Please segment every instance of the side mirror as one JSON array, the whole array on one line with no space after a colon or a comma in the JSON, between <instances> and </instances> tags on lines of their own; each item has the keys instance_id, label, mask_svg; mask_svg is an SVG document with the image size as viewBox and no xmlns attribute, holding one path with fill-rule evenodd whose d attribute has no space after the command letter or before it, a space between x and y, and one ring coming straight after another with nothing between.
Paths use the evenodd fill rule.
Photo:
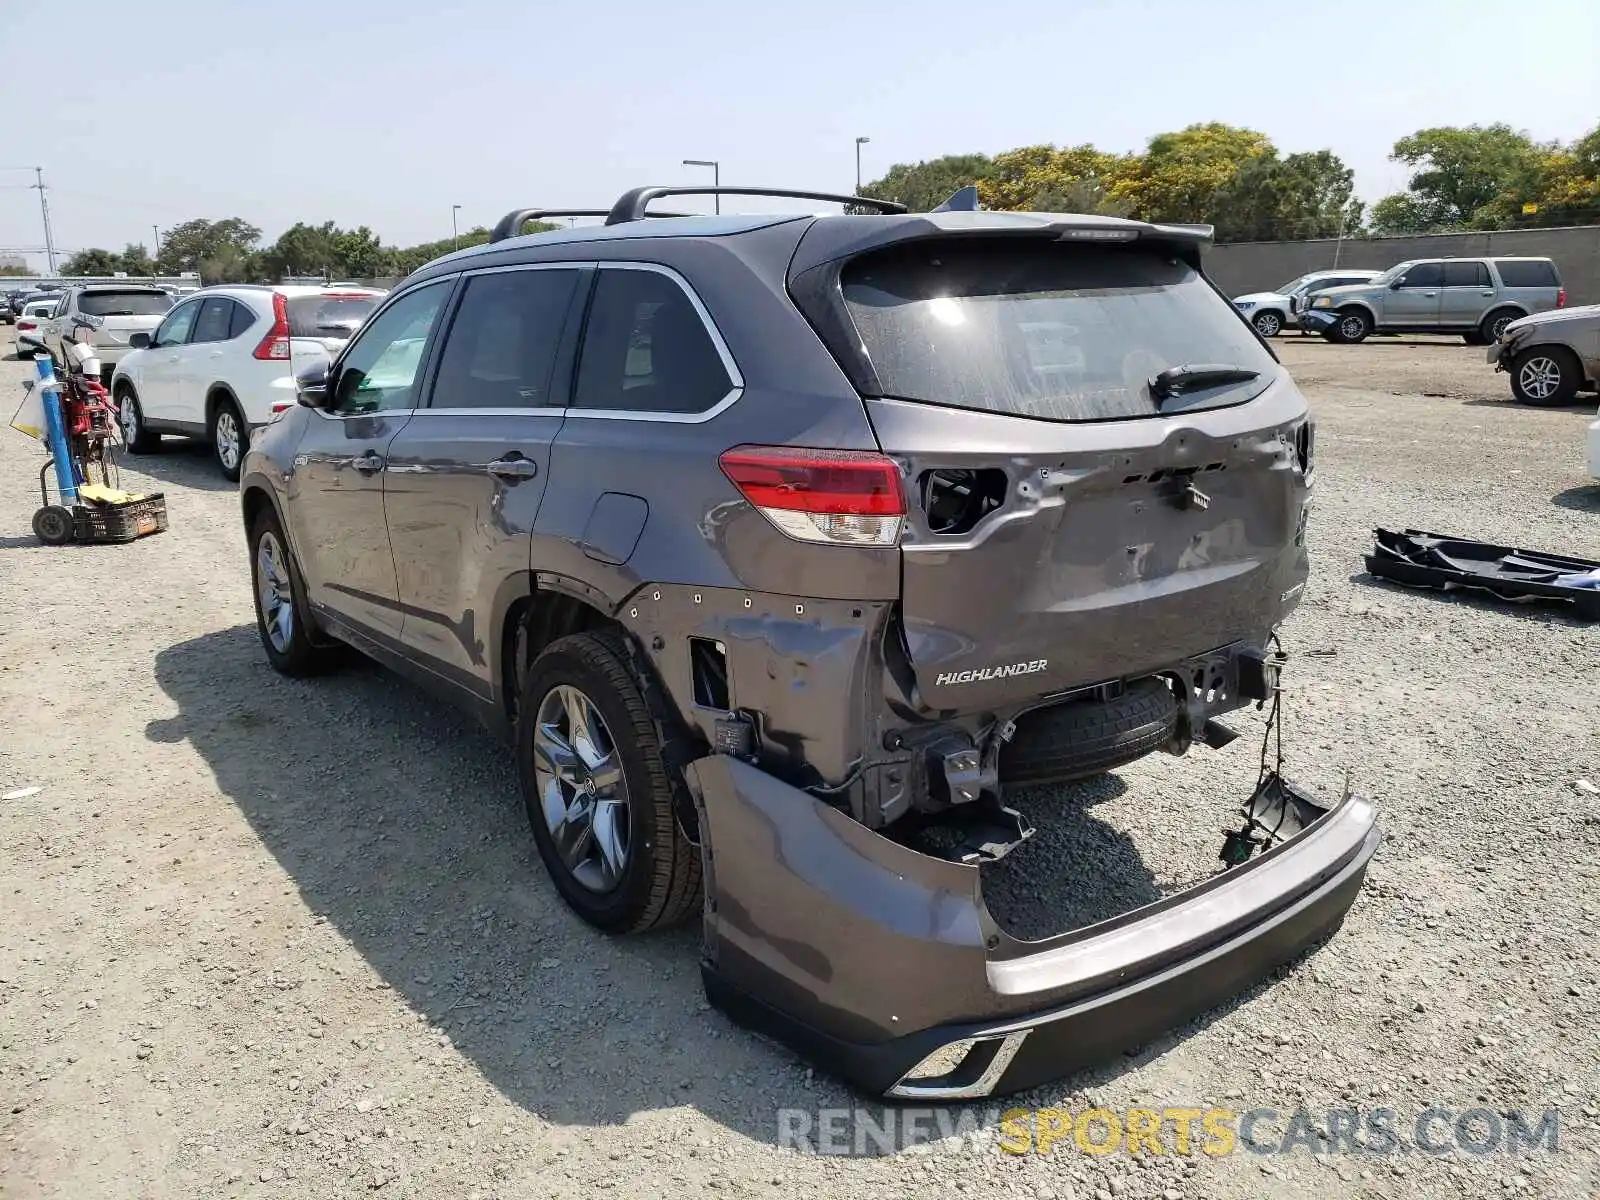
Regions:
<instances>
[{"instance_id":1,"label":"side mirror","mask_svg":"<svg viewBox=\"0 0 1600 1200\"><path fill-rule=\"evenodd\" d=\"M1404 286L1407 278L1403 276L1394 280L1390 285L1390 290L1397 290Z\"/></svg>"},{"instance_id":2,"label":"side mirror","mask_svg":"<svg viewBox=\"0 0 1600 1200\"><path fill-rule=\"evenodd\" d=\"M151 336L148 332L136 332L131 335L129 339L129 345L131 349L142 349L149 348L152 343Z\"/></svg>"},{"instance_id":3,"label":"side mirror","mask_svg":"<svg viewBox=\"0 0 1600 1200\"><path fill-rule=\"evenodd\" d=\"M295 380L297 399L300 404L312 408L326 408L330 402L331 396L329 390L329 367L325 361L309 367L297 375Z\"/></svg>"}]
</instances>

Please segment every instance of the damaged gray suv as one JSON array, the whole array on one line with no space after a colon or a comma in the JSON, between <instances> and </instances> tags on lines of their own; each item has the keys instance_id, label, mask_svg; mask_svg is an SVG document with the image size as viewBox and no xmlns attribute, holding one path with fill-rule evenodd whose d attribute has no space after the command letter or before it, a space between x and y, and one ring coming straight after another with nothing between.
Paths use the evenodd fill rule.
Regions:
<instances>
[{"instance_id":1,"label":"damaged gray suv","mask_svg":"<svg viewBox=\"0 0 1600 1200\"><path fill-rule=\"evenodd\" d=\"M637 188L606 212L513 211L486 244L436 260L399 284L331 364L299 380L299 404L253 441L240 480L262 644L278 671L308 675L351 645L468 705L513 740L537 848L562 898L589 923L614 934L656 928L702 913L704 984L713 1003L877 1095L948 1100L1015 1091L1134 1046L1234 995L1330 932L1352 904L1378 840L1371 804L1356 797L1320 803L1264 768L1210 879L1129 913L1035 941L1011 935L984 905L984 875L1032 833L1018 786L1093 776L1151 752L1232 739L1218 718L1251 702L1277 709L1276 628L1302 596L1315 440L1305 401L1269 349L1201 271L1207 228L1052 214L940 210L915 215L885 201L761 189L715 190L849 204L846 215L657 216L652 200L705 188ZM520 236L528 218L603 215L604 224Z\"/></svg>"}]
</instances>

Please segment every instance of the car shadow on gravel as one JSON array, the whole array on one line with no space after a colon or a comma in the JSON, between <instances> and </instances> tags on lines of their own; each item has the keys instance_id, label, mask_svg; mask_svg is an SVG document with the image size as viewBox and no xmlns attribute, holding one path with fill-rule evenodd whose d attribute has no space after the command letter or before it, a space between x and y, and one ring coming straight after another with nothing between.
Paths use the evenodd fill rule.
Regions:
<instances>
[{"instance_id":1,"label":"car shadow on gravel","mask_svg":"<svg viewBox=\"0 0 1600 1200\"><path fill-rule=\"evenodd\" d=\"M778 1109L874 1103L830 1078L812 1077L790 1052L735 1026L706 1005L699 980L699 923L656 936L611 940L582 925L558 899L533 848L510 754L502 742L444 702L362 658L318 680L284 680L266 665L254 627L242 625L170 646L156 654L155 675L178 715L148 723L151 741L190 744L293 882L306 906L337 930L405 1004L448 1039L510 1101L553 1122L589 1126L622 1123L638 1112L688 1105L732 1129L769 1143L778 1135ZM1096 820L1089 809L1126 788L1108 776L1056 792L1050 831L1039 843L1058 871L1077 870L1085 879L1071 916L1096 921L1159 897L1161 890L1127 837ZM307 989L327 987L328 967L309 950L302 962L273 965L278 977L312 977ZM433 1031L417 1024L418 1053L434 1053ZM1128 1058L1089 1076L1105 1080L1141 1059ZM337 1023L337 1005L323 1005L310 1011ZM1237 1005L1236 1000L1189 1027L1200 1027ZM996 881L1001 908L1010 888Z\"/></svg>"},{"instance_id":2,"label":"car shadow on gravel","mask_svg":"<svg viewBox=\"0 0 1600 1200\"><path fill-rule=\"evenodd\" d=\"M1600 483L1566 489L1554 496L1551 500L1556 506L1588 513L1600 513Z\"/></svg>"},{"instance_id":3,"label":"car shadow on gravel","mask_svg":"<svg viewBox=\"0 0 1600 1200\"><path fill-rule=\"evenodd\" d=\"M121 450L119 461L123 468L149 476L163 483L214 492L236 491L239 485L224 478L209 443L199 440L167 435L155 452L136 455Z\"/></svg>"}]
</instances>

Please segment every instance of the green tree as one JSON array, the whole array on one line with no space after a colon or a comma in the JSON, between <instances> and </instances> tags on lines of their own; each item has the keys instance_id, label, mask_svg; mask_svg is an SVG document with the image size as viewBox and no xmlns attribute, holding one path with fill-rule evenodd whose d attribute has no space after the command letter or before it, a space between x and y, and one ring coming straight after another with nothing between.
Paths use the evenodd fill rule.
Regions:
<instances>
[{"instance_id":1,"label":"green tree","mask_svg":"<svg viewBox=\"0 0 1600 1200\"><path fill-rule=\"evenodd\" d=\"M1327 150L1278 157L1274 154L1249 158L1216 194L1206 220L1215 226L1218 242L1329 237L1361 226L1362 202L1353 198L1353 172L1334 154Z\"/></svg>"},{"instance_id":2,"label":"green tree","mask_svg":"<svg viewBox=\"0 0 1600 1200\"><path fill-rule=\"evenodd\" d=\"M392 259L392 252L383 247L377 236L367 227L363 225L354 230L337 232L333 239L333 260L337 268L331 275L346 278L371 278L385 274L389 269Z\"/></svg>"},{"instance_id":3,"label":"green tree","mask_svg":"<svg viewBox=\"0 0 1600 1200\"><path fill-rule=\"evenodd\" d=\"M1193 124L1181 130L1155 135L1134 171L1110 188L1113 197L1128 202L1139 218L1155 221L1217 223L1219 205L1228 188L1247 166L1276 155L1272 142L1259 132L1216 122Z\"/></svg>"},{"instance_id":4,"label":"green tree","mask_svg":"<svg viewBox=\"0 0 1600 1200\"><path fill-rule=\"evenodd\" d=\"M29 268L7 265L0 265L0 277L20 277L32 275L33 273Z\"/></svg>"},{"instance_id":5,"label":"green tree","mask_svg":"<svg viewBox=\"0 0 1600 1200\"><path fill-rule=\"evenodd\" d=\"M942 203L962 187L979 182L987 177L991 167L991 159L986 155L977 153L947 155L936 159L910 164L894 164L882 178L863 184L861 195L900 202L914 212L926 212Z\"/></svg>"},{"instance_id":6,"label":"green tree","mask_svg":"<svg viewBox=\"0 0 1600 1200\"><path fill-rule=\"evenodd\" d=\"M1537 144L1528 135L1502 123L1487 126L1439 127L1420 130L1396 142L1391 157L1416 169L1410 178L1404 200L1386 197L1373 207L1374 229L1381 232L1404 233L1454 228L1491 227L1503 221L1512 205L1520 207L1519 197L1536 195L1542 168L1557 147Z\"/></svg>"},{"instance_id":7,"label":"green tree","mask_svg":"<svg viewBox=\"0 0 1600 1200\"><path fill-rule=\"evenodd\" d=\"M201 271L204 278L210 279L203 269L207 260L218 264L218 269L233 271L252 256L261 235L260 229L237 217L232 217L218 222L199 218L184 222L165 232L157 262L163 274L176 274L182 271Z\"/></svg>"},{"instance_id":8,"label":"green tree","mask_svg":"<svg viewBox=\"0 0 1600 1200\"><path fill-rule=\"evenodd\" d=\"M156 274L155 264L142 244L128 243L120 257L120 269L132 276L150 276Z\"/></svg>"},{"instance_id":9,"label":"green tree","mask_svg":"<svg viewBox=\"0 0 1600 1200\"><path fill-rule=\"evenodd\" d=\"M1107 154L1087 144L1059 149L1047 144L1009 150L995 157L990 174L979 182L980 200L991 209L1069 212L1090 212L1128 216L1133 206L1115 192L1137 167L1135 157Z\"/></svg>"},{"instance_id":10,"label":"green tree","mask_svg":"<svg viewBox=\"0 0 1600 1200\"><path fill-rule=\"evenodd\" d=\"M109 276L122 269L120 256L108 250L97 248L90 248L79 252L67 259L61 266L61 274L69 276Z\"/></svg>"}]
</instances>

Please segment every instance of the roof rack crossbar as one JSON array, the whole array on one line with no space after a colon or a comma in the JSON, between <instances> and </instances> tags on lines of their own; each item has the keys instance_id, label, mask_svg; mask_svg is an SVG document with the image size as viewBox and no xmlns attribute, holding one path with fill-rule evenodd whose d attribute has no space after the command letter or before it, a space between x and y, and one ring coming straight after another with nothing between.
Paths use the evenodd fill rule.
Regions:
<instances>
[{"instance_id":1,"label":"roof rack crossbar","mask_svg":"<svg viewBox=\"0 0 1600 1200\"><path fill-rule=\"evenodd\" d=\"M498 221L491 232L489 241L493 243L517 236L526 222L547 217L608 217L611 210L599 209L559 209L527 208L511 211ZM656 213L648 215L666 217L685 215L673 213Z\"/></svg>"},{"instance_id":2,"label":"roof rack crossbar","mask_svg":"<svg viewBox=\"0 0 1600 1200\"><path fill-rule=\"evenodd\" d=\"M802 199L869 207L885 214L901 214L908 211L905 205L872 197L780 188L744 186L651 186L632 189L622 195L607 215L606 224L613 225L658 215L647 211L648 203L663 196L698 195L736 195Z\"/></svg>"}]
</instances>

